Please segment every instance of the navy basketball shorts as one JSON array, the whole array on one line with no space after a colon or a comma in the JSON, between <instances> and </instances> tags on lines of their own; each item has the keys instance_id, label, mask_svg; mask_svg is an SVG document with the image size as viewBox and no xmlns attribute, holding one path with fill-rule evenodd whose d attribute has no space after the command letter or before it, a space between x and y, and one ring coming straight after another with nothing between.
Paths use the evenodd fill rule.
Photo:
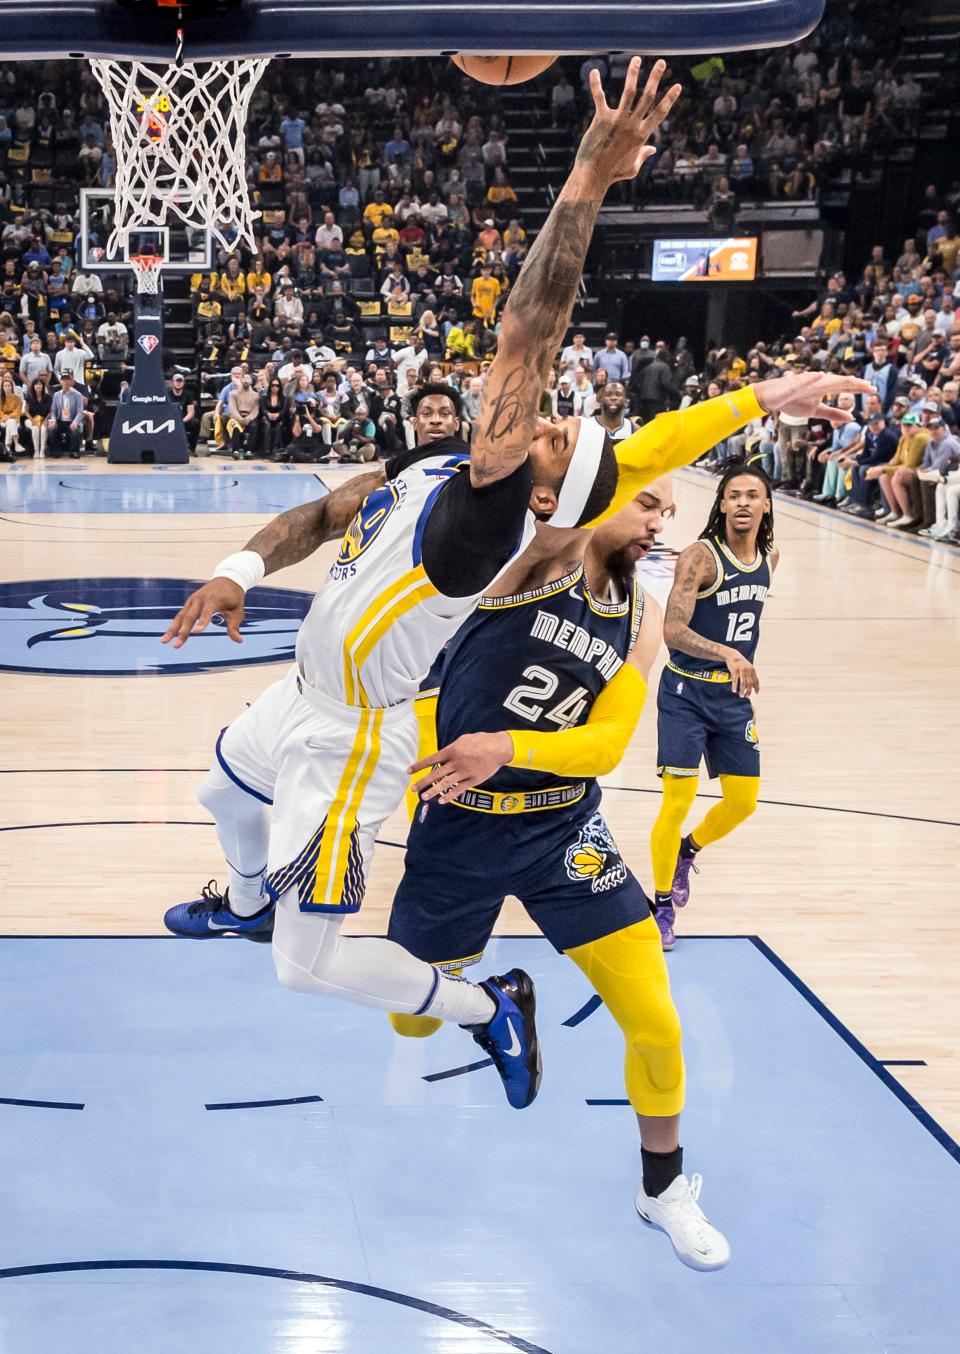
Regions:
<instances>
[{"instance_id":1,"label":"navy basketball shorts","mask_svg":"<svg viewBox=\"0 0 960 1354\"><path fill-rule=\"evenodd\" d=\"M651 915L644 890L624 862L599 810L599 794L594 791L586 801L560 809L510 815L493 815L436 803L421 805L409 832L404 875L395 894L387 936L426 962L454 967L476 962L482 955L507 895L516 896L536 925L560 953L616 932Z\"/></svg>"},{"instance_id":2,"label":"navy basketball shorts","mask_svg":"<svg viewBox=\"0 0 960 1354\"><path fill-rule=\"evenodd\" d=\"M661 676L658 692L658 774L666 773L679 776L697 775L702 757L711 778L726 774L757 777L760 773L759 741L751 702L732 693L730 682L714 682L693 678L665 666Z\"/></svg>"}]
</instances>

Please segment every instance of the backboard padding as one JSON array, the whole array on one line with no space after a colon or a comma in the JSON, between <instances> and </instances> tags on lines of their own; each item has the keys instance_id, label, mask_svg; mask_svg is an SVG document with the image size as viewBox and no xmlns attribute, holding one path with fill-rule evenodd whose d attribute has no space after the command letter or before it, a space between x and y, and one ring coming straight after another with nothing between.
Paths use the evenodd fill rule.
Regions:
<instances>
[{"instance_id":1,"label":"backboard padding","mask_svg":"<svg viewBox=\"0 0 960 1354\"><path fill-rule=\"evenodd\" d=\"M483 5L458 0L246 0L240 5L205 18L183 19L185 60L206 60L234 56L393 56L502 51L506 42L511 53L541 52L578 53L620 50L661 55L711 53L784 45L807 35L821 19L826 0L594 0L486 0ZM65 5L59 0L2 0L4 58L13 60L100 56L172 61L177 47L177 8L127 9L111 0L89 0Z\"/></svg>"}]
</instances>

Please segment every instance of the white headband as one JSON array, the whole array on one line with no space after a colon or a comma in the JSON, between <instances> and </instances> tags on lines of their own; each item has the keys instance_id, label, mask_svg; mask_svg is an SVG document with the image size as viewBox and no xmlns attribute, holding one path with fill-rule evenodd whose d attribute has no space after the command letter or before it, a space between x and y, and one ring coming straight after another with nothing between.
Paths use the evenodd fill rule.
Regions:
<instances>
[{"instance_id":1,"label":"white headband","mask_svg":"<svg viewBox=\"0 0 960 1354\"><path fill-rule=\"evenodd\" d=\"M559 495L557 509L549 520L549 525L556 527L575 527L581 518L598 473L603 445L607 435L605 430L595 419L580 417L578 438Z\"/></svg>"}]
</instances>

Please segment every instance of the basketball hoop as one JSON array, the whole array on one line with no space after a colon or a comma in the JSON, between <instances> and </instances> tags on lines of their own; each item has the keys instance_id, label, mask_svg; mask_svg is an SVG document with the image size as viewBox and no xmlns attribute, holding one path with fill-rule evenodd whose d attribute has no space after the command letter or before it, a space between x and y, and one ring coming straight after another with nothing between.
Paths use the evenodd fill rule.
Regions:
<instances>
[{"instance_id":1,"label":"basketball hoop","mask_svg":"<svg viewBox=\"0 0 960 1354\"><path fill-rule=\"evenodd\" d=\"M232 58L206 62L156 63L100 58L89 62L109 104L111 133L116 156L115 218L106 249L109 258L127 246L133 231L166 225L170 214L179 217L186 226L210 230L226 250L240 243L255 251L254 222L260 215L251 206L246 180L245 129L251 96L269 61L263 58ZM236 231L236 240L226 238L229 231Z\"/></svg>"},{"instance_id":2,"label":"basketball hoop","mask_svg":"<svg viewBox=\"0 0 960 1354\"><path fill-rule=\"evenodd\" d=\"M128 262L133 269L136 278L138 294L157 294L163 259L161 255L149 254L138 254L129 256Z\"/></svg>"}]
</instances>

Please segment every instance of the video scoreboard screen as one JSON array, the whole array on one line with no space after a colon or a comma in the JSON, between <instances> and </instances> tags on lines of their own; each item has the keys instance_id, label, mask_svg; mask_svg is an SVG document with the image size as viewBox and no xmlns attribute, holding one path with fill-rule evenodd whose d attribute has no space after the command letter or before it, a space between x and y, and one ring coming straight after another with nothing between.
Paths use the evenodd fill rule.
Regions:
<instances>
[{"instance_id":1,"label":"video scoreboard screen","mask_svg":"<svg viewBox=\"0 0 960 1354\"><path fill-rule=\"evenodd\" d=\"M758 240L754 237L720 239L712 238L654 240L652 278L653 282L666 282L753 281L756 275Z\"/></svg>"}]
</instances>

